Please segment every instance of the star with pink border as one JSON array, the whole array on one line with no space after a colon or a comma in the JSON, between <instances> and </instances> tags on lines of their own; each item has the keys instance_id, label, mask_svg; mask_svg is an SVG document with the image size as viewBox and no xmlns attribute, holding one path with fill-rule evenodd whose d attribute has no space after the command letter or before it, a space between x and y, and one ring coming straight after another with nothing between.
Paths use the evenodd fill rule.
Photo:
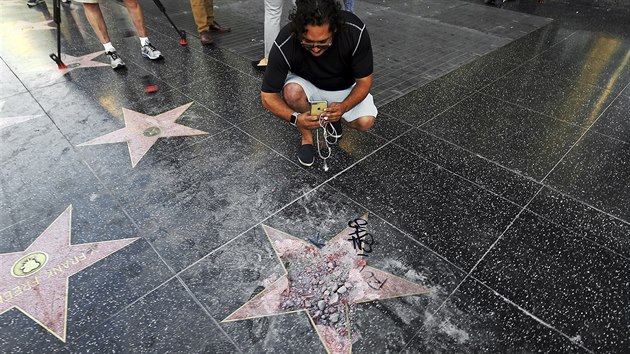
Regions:
<instances>
[{"instance_id":1,"label":"star with pink border","mask_svg":"<svg viewBox=\"0 0 630 354\"><path fill-rule=\"evenodd\" d=\"M0 315L13 308L17 308L62 341L66 341L67 304L68 300L68 278L134 242L139 238L133 238L71 245L71 222L72 206L69 206L54 222L23 251L0 254Z\"/></svg>"},{"instance_id":2,"label":"star with pink border","mask_svg":"<svg viewBox=\"0 0 630 354\"><path fill-rule=\"evenodd\" d=\"M430 292L427 288L378 269L368 266L363 252L369 247L364 243L369 238L358 235L356 225L347 227L320 249L312 244L273 228L263 225L266 234L286 273L222 321L226 322L298 312L306 313L328 353L352 353L352 340L349 311L353 305L390 298L426 294ZM367 214L360 218L367 224ZM363 236L367 236L367 231L363 228Z\"/></svg>"},{"instance_id":3,"label":"star with pink border","mask_svg":"<svg viewBox=\"0 0 630 354\"><path fill-rule=\"evenodd\" d=\"M50 77L49 81L52 82L75 70L80 69L90 68L97 67L110 67L110 64L103 63L98 61L94 61L93 59L103 54L105 51L99 51L77 57L70 55L62 53L61 58L62 62L67 66L63 69L58 69L55 65L54 71L52 71ZM46 66L46 70L51 70L54 64L50 65L51 66Z\"/></svg>"},{"instance_id":4,"label":"star with pink border","mask_svg":"<svg viewBox=\"0 0 630 354\"><path fill-rule=\"evenodd\" d=\"M182 125L174 122L194 103L191 102L155 116L148 115L124 108L123 113L125 123L125 127L110 133L78 145L79 146L106 144L124 142L128 144L129 151L133 169L159 138L168 137L203 135L209 133Z\"/></svg>"}]
</instances>

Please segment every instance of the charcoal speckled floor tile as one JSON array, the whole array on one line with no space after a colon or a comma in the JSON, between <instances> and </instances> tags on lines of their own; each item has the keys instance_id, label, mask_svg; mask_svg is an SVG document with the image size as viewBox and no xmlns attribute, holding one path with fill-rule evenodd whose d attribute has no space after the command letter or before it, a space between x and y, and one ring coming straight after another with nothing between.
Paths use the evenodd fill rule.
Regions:
<instances>
[{"instance_id":1,"label":"charcoal speckled floor tile","mask_svg":"<svg viewBox=\"0 0 630 354\"><path fill-rule=\"evenodd\" d=\"M107 347L115 350L141 352L231 352L237 351L237 344L229 340L222 332L214 321L202 311L197 303L176 279L170 281L128 307L106 322L82 336L69 346L73 352L85 352Z\"/></svg>"},{"instance_id":2,"label":"charcoal speckled floor tile","mask_svg":"<svg viewBox=\"0 0 630 354\"><path fill-rule=\"evenodd\" d=\"M378 214L463 269L470 269L509 224L518 211L519 207L412 154L394 146L387 146L330 182L331 186Z\"/></svg>"},{"instance_id":3,"label":"charcoal speckled floor tile","mask_svg":"<svg viewBox=\"0 0 630 354\"><path fill-rule=\"evenodd\" d=\"M545 181L545 183L568 195L620 218L626 222L630 221L630 191L627 187L627 182L630 177L630 167L627 163L630 158L630 144L612 139L594 132L588 132L562 161Z\"/></svg>"},{"instance_id":4,"label":"charcoal speckled floor tile","mask_svg":"<svg viewBox=\"0 0 630 354\"><path fill-rule=\"evenodd\" d=\"M593 130L605 135L630 143L630 121L627 117L630 110L630 86L628 86L612 103L607 110L597 121L592 128Z\"/></svg>"},{"instance_id":5,"label":"charcoal speckled floor tile","mask_svg":"<svg viewBox=\"0 0 630 354\"><path fill-rule=\"evenodd\" d=\"M439 81L434 81L411 93L401 98L380 107L380 111L411 125L416 126L420 125L434 118L473 93L471 89L465 88L451 83Z\"/></svg>"},{"instance_id":6,"label":"charcoal speckled floor tile","mask_svg":"<svg viewBox=\"0 0 630 354\"><path fill-rule=\"evenodd\" d=\"M610 250L630 259L630 239L626 236L630 234L630 223L621 220L611 215L606 214L595 208L568 196L545 187L532 201L528 208L539 216L552 221L571 230L575 233L604 246Z\"/></svg>"},{"instance_id":7,"label":"charcoal speckled floor tile","mask_svg":"<svg viewBox=\"0 0 630 354\"><path fill-rule=\"evenodd\" d=\"M113 192L121 197L121 202L133 220L139 224L143 231L143 235L149 239L171 266L180 270L253 226L264 218L315 186L317 179L242 132L230 131L209 138L143 168L138 168L130 175L118 178L107 184ZM237 178L244 175L252 176L246 179Z\"/></svg>"},{"instance_id":8,"label":"charcoal speckled floor tile","mask_svg":"<svg viewBox=\"0 0 630 354\"><path fill-rule=\"evenodd\" d=\"M584 353L588 352L557 332L540 323L497 294L475 281L467 280L458 290L438 313L426 321L415 337L405 349L404 353L433 352L486 352L493 353L512 352L529 352L541 350L566 353Z\"/></svg>"},{"instance_id":9,"label":"charcoal speckled floor tile","mask_svg":"<svg viewBox=\"0 0 630 354\"><path fill-rule=\"evenodd\" d=\"M565 333L576 342L594 351L616 351L622 348L628 348L630 310L629 281L627 274L630 267L630 261L559 227L529 213L523 213L473 273L475 277L538 318Z\"/></svg>"},{"instance_id":10,"label":"charcoal speckled floor tile","mask_svg":"<svg viewBox=\"0 0 630 354\"><path fill-rule=\"evenodd\" d=\"M421 129L465 148L501 165L539 181L548 173L583 133L584 129L557 120L553 120L517 106L497 102L491 97L477 93L459 103L433 120L422 126Z\"/></svg>"},{"instance_id":11,"label":"charcoal speckled floor tile","mask_svg":"<svg viewBox=\"0 0 630 354\"><path fill-rule=\"evenodd\" d=\"M438 166L442 167L476 184L520 205L525 205L541 187L538 183L522 174L519 174L508 166L502 165L503 161L495 161L489 157L467 149L442 138L419 129L415 129L396 140L394 143L432 162Z\"/></svg>"},{"instance_id":12,"label":"charcoal speckled floor tile","mask_svg":"<svg viewBox=\"0 0 630 354\"><path fill-rule=\"evenodd\" d=\"M484 89L484 94L528 108L565 122L586 127L593 123L604 111L615 97L615 92L610 91L591 84L583 83L576 85L575 81L556 76L547 76L536 73L524 76L522 72L515 71L503 77Z\"/></svg>"}]
</instances>

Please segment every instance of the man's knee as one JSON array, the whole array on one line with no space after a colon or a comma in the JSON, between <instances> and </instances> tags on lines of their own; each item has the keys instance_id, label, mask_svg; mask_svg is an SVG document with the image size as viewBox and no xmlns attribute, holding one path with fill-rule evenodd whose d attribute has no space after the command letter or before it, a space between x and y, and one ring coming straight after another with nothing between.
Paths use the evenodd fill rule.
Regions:
<instances>
[{"instance_id":1,"label":"man's knee","mask_svg":"<svg viewBox=\"0 0 630 354\"><path fill-rule=\"evenodd\" d=\"M302 87L298 84L292 83L288 83L290 84L285 85L283 91L284 98L288 105L293 106L302 102L306 99L306 95Z\"/></svg>"},{"instance_id":2,"label":"man's knee","mask_svg":"<svg viewBox=\"0 0 630 354\"><path fill-rule=\"evenodd\" d=\"M374 125L375 121L375 117L373 116L362 116L353 121L352 124L355 129L363 132L367 131Z\"/></svg>"},{"instance_id":3,"label":"man's knee","mask_svg":"<svg viewBox=\"0 0 630 354\"><path fill-rule=\"evenodd\" d=\"M93 12L95 11L99 11L100 7L98 3L82 3L84 10Z\"/></svg>"},{"instance_id":4,"label":"man's knee","mask_svg":"<svg viewBox=\"0 0 630 354\"><path fill-rule=\"evenodd\" d=\"M136 0L124 0L124 5L129 9L135 10L136 9L139 7L138 1Z\"/></svg>"}]
</instances>

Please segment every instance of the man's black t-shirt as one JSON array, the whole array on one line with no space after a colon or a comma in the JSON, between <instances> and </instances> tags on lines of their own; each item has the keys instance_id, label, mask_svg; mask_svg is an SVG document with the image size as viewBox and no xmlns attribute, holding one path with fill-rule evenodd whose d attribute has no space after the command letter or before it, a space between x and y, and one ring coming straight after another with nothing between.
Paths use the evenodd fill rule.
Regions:
<instances>
[{"instance_id":1,"label":"man's black t-shirt","mask_svg":"<svg viewBox=\"0 0 630 354\"><path fill-rule=\"evenodd\" d=\"M302 47L298 38L291 33L290 25L286 25L279 33L270 52L268 64L265 73L261 91L269 93L281 93L287 75L289 71L311 82L318 88L329 91L336 91L346 89L353 85L356 79L368 76L373 72L373 59L370 38L363 22L355 15L345 11L341 11L345 23L334 35L332 45L321 56L315 57L307 50Z\"/></svg>"}]
</instances>

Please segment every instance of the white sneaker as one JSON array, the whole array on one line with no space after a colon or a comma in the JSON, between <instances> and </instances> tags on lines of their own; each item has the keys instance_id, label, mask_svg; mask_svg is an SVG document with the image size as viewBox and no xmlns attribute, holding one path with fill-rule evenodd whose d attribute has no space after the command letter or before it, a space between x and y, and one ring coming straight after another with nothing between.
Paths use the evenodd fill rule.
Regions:
<instances>
[{"instance_id":1,"label":"white sneaker","mask_svg":"<svg viewBox=\"0 0 630 354\"><path fill-rule=\"evenodd\" d=\"M27 1L27 5L30 9L30 7L33 7L39 4L44 2L44 0L29 0Z\"/></svg>"},{"instance_id":2,"label":"white sneaker","mask_svg":"<svg viewBox=\"0 0 630 354\"><path fill-rule=\"evenodd\" d=\"M64 3L69 3L72 1L70 0L60 0Z\"/></svg>"},{"instance_id":3,"label":"white sneaker","mask_svg":"<svg viewBox=\"0 0 630 354\"><path fill-rule=\"evenodd\" d=\"M111 52L106 52L106 54L110 60L110 64L113 69L116 69L121 68L125 66L125 64L115 51Z\"/></svg>"},{"instance_id":4,"label":"white sneaker","mask_svg":"<svg viewBox=\"0 0 630 354\"><path fill-rule=\"evenodd\" d=\"M146 45L142 46L141 51L143 56L144 56L152 60L155 60L161 57L161 52L154 47L153 47L151 43L147 43Z\"/></svg>"}]
</instances>

